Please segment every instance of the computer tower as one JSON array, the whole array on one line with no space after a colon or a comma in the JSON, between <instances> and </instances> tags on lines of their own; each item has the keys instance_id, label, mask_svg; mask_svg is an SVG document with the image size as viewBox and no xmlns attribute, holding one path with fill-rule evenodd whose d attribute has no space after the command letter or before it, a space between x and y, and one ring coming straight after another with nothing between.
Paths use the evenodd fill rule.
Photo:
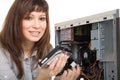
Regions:
<instances>
[{"instance_id":1,"label":"computer tower","mask_svg":"<svg viewBox=\"0 0 120 80\"><path fill-rule=\"evenodd\" d=\"M81 18L78 18L73 20L65 21L60 23L56 23L55 26L55 46L62 46L67 48L72 51L72 56L73 60L81 66L83 70L82 69L82 73L79 77L78 80L120 80L120 24L120 10L118 9L110 11L109 11L93 15Z\"/></svg>"}]
</instances>

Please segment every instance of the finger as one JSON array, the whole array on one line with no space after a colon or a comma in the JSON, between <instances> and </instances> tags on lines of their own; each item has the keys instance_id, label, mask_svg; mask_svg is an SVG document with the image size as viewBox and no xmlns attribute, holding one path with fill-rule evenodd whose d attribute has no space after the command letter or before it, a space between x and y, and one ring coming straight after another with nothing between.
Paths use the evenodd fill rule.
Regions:
<instances>
[{"instance_id":1,"label":"finger","mask_svg":"<svg viewBox=\"0 0 120 80\"><path fill-rule=\"evenodd\" d=\"M65 69L63 73L61 76L61 80L67 80L67 71Z\"/></svg>"},{"instance_id":2,"label":"finger","mask_svg":"<svg viewBox=\"0 0 120 80\"><path fill-rule=\"evenodd\" d=\"M77 79L80 74L81 70L80 66L78 65L73 69L75 70L73 70L75 75L74 76L75 79Z\"/></svg>"},{"instance_id":3,"label":"finger","mask_svg":"<svg viewBox=\"0 0 120 80\"><path fill-rule=\"evenodd\" d=\"M61 54L59 57L59 61L57 62L56 69L58 68L61 69L65 66L66 62L67 62L68 56L64 54Z\"/></svg>"},{"instance_id":4,"label":"finger","mask_svg":"<svg viewBox=\"0 0 120 80\"><path fill-rule=\"evenodd\" d=\"M39 59L38 62L41 62L41 59Z\"/></svg>"},{"instance_id":5,"label":"finger","mask_svg":"<svg viewBox=\"0 0 120 80\"><path fill-rule=\"evenodd\" d=\"M53 60L49 66L50 69L54 69L55 65L57 64L58 58L59 57L55 57L55 59L53 59Z\"/></svg>"},{"instance_id":6,"label":"finger","mask_svg":"<svg viewBox=\"0 0 120 80\"><path fill-rule=\"evenodd\" d=\"M51 65L53 70L52 70L51 74L57 75L63 68L64 67L67 60L67 55L61 54L58 56L58 59L55 65L53 66Z\"/></svg>"},{"instance_id":7,"label":"finger","mask_svg":"<svg viewBox=\"0 0 120 80\"><path fill-rule=\"evenodd\" d=\"M76 67L76 74L79 75L80 75L82 69L81 68L78 64Z\"/></svg>"},{"instance_id":8,"label":"finger","mask_svg":"<svg viewBox=\"0 0 120 80\"><path fill-rule=\"evenodd\" d=\"M78 76L77 73L77 68L75 67L73 68L72 69L72 73L71 80L75 79L76 80L77 76Z\"/></svg>"},{"instance_id":9,"label":"finger","mask_svg":"<svg viewBox=\"0 0 120 80\"><path fill-rule=\"evenodd\" d=\"M67 72L68 73L67 76L69 79L70 80L72 80L73 75L73 71L70 69L68 69Z\"/></svg>"},{"instance_id":10,"label":"finger","mask_svg":"<svg viewBox=\"0 0 120 80\"><path fill-rule=\"evenodd\" d=\"M52 75L57 75L63 68L64 67L67 60L68 56L64 54L59 54L56 59L59 59L57 60L52 60L54 61L50 64L49 68L53 70L49 73Z\"/></svg>"},{"instance_id":11,"label":"finger","mask_svg":"<svg viewBox=\"0 0 120 80\"><path fill-rule=\"evenodd\" d=\"M52 74L53 72L55 76L56 75L61 71L61 64L62 66L61 61L62 61L61 57L65 56L63 55L59 55L57 59L59 59L55 62L57 63L53 65L50 65L50 68L54 69L52 71Z\"/></svg>"},{"instance_id":12,"label":"finger","mask_svg":"<svg viewBox=\"0 0 120 80\"><path fill-rule=\"evenodd\" d=\"M38 65L38 68L41 69L41 67L42 66ZM41 59L39 59L38 62L41 62Z\"/></svg>"},{"instance_id":13,"label":"finger","mask_svg":"<svg viewBox=\"0 0 120 80\"><path fill-rule=\"evenodd\" d=\"M54 80L60 80L60 76L57 76L57 78L56 76Z\"/></svg>"}]
</instances>

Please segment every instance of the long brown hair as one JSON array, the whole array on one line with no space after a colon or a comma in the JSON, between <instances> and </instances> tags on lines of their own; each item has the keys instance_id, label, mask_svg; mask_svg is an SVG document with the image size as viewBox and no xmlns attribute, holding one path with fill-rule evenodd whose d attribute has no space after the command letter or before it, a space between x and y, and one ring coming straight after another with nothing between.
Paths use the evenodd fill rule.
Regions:
<instances>
[{"instance_id":1,"label":"long brown hair","mask_svg":"<svg viewBox=\"0 0 120 80\"><path fill-rule=\"evenodd\" d=\"M7 15L4 23L3 28L0 34L0 40L3 47L5 49L9 52L10 56L15 63L18 69L19 73L17 77L19 78L23 78L22 77L24 73L22 65L21 57L22 53L23 50L21 45L22 43L23 36L22 32L22 28L21 24L23 19L26 14L29 15L31 11L36 11L40 12L41 11L46 13L47 21L47 27L45 32L42 38L37 42L35 44L33 48L33 50L37 50L37 56L36 60L37 60L45 56L48 51L49 51L50 47L50 37L49 20L49 13L48 9L49 10L47 2L44 0L15 0L9 11Z\"/></svg>"}]
</instances>

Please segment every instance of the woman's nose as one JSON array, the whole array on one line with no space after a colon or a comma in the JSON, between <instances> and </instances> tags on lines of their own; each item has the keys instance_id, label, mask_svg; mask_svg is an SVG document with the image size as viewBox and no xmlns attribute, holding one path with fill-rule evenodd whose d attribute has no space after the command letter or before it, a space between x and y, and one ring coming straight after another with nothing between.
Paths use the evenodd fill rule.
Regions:
<instances>
[{"instance_id":1,"label":"woman's nose","mask_svg":"<svg viewBox=\"0 0 120 80\"><path fill-rule=\"evenodd\" d=\"M33 27L36 28L40 28L40 24L39 20L34 20L34 22Z\"/></svg>"}]
</instances>

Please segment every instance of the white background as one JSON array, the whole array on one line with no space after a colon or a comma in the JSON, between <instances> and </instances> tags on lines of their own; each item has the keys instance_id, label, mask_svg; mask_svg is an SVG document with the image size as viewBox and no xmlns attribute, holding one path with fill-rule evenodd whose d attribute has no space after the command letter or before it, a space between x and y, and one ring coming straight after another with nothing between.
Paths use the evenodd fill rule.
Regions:
<instances>
[{"instance_id":1,"label":"white background","mask_svg":"<svg viewBox=\"0 0 120 80\"><path fill-rule=\"evenodd\" d=\"M54 24L61 22L62 22L70 20L84 17L100 13L107 11L113 10L116 9L120 9L120 0L47 0L47 3L48 1L50 12L49 10L50 15L51 31L51 42L53 45L54 47L55 43L54 45L55 40L55 36L54 31L55 33ZM1 30L3 22L8 11L14 0L1 0L0 3L0 30Z\"/></svg>"}]
</instances>

